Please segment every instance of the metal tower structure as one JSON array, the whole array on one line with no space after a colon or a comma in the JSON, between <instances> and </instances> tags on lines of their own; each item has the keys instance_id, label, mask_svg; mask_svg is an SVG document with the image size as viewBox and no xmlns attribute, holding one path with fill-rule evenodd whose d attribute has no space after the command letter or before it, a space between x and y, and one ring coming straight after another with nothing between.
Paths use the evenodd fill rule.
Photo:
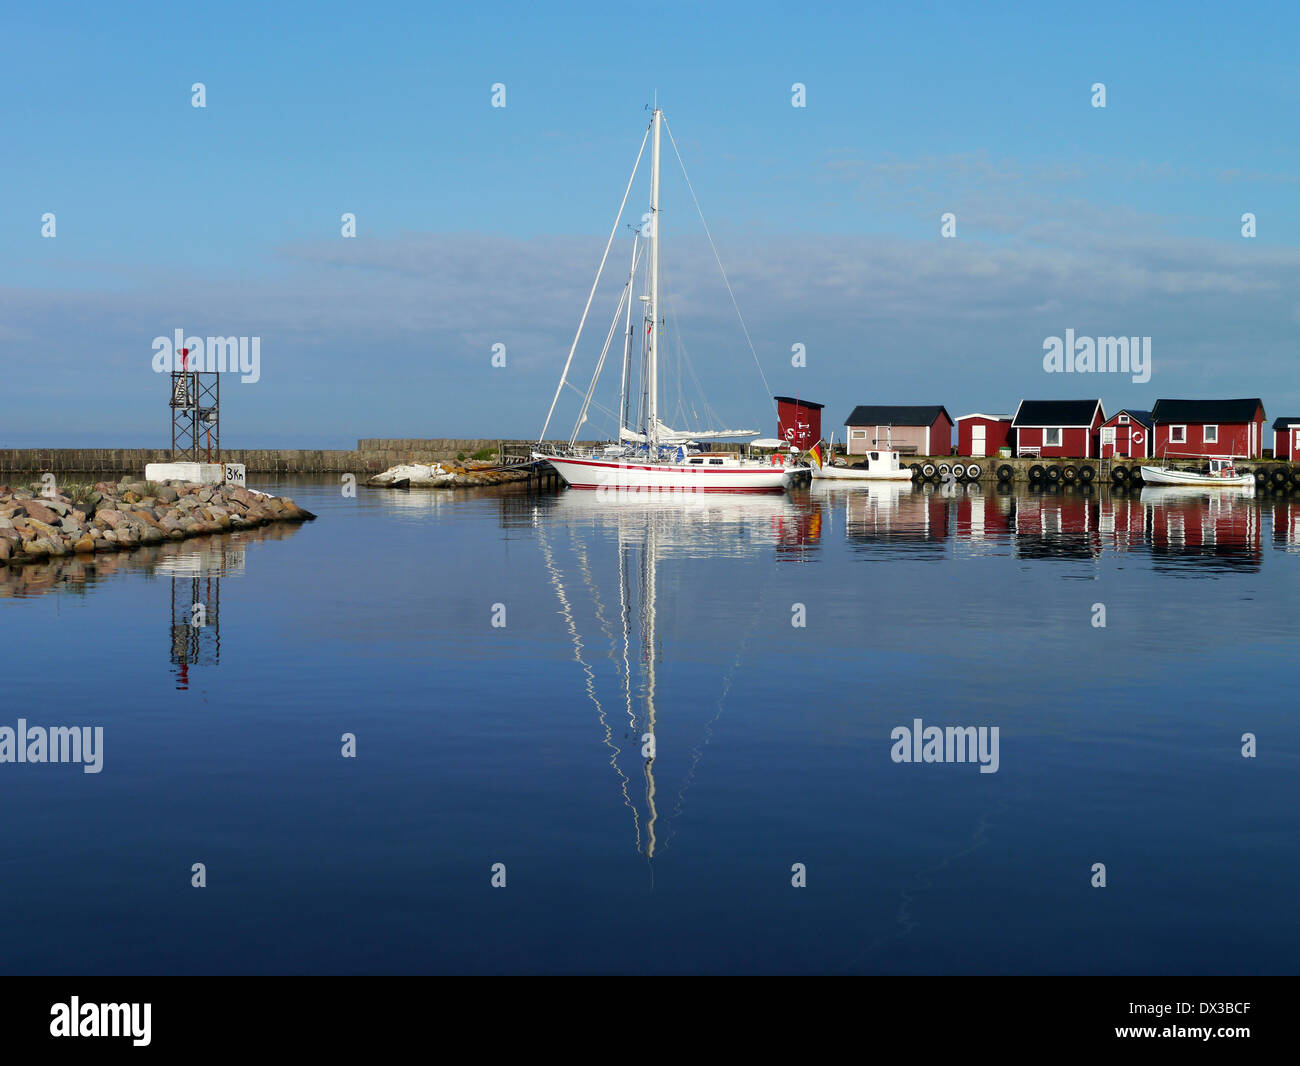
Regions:
<instances>
[{"instance_id":1,"label":"metal tower structure","mask_svg":"<svg viewBox=\"0 0 1300 1066\"><path fill-rule=\"evenodd\" d=\"M220 462L220 373L201 370L201 357L196 355L191 368L189 348L182 348L177 352L180 369L174 369L171 375L171 461Z\"/></svg>"}]
</instances>

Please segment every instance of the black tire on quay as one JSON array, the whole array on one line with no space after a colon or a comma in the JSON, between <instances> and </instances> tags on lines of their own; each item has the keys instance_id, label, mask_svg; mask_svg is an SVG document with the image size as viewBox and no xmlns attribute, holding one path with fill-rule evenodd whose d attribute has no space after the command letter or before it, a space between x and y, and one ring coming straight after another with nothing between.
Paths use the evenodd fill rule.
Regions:
<instances>
[{"instance_id":1,"label":"black tire on quay","mask_svg":"<svg viewBox=\"0 0 1300 1066\"><path fill-rule=\"evenodd\" d=\"M1078 468L1071 464L1068 464L1061 468L1061 477L1067 483L1074 483L1078 477Z\"/></svg>"},{"instance_id":2,"label":"black tire on quay","mask_svg":"<svg viewBox=\"0 0 1300 1066\"><path fill-rule=\"evenodd\" d=\"M968 480L975 481L979 480L983 474L982 467L978 464L971 463L966 466L965 474Z\"/></svg>"},{"instance_id":3,"label":"black tire on quay","mask_svg":"<svg viewBox=\"0 0 1300 1066\"><path fill-rule=\"evenodd\" d=\"M1013 480L1014 476L1014 469L1008 464L1003 464L997 468L997 478L999 482L1009 482Z\"/></svg>"},{"instance_id":4,"label":"black tire on quay","mask_svg":"<svg viewBox=\"0 0 1300 1066\"><path fill-rule=\"evenodd\" d=\"M959 480L963 480L966 476L966 469L964 465L960 464L954 464L951 471L954 477Z\"/></svg>"},{"instance_id":5,"label":"black tire on quay","mask_svg":"<svg viewBox=\"0 0 1300 1066\"><path fill-rule=\"evenodd\" d=\"M1286 485L1289 480L1287 473L1280 469L1272 471L1271 478L1273 485L1280 488Z\"/></svg>"},{"instance_id":6,"label":"black tire on quay","mask_svg":"<svg viewBox=\"0 0 1300 1066\"><path fill-rule=\"evenodd\" d=\"M1130 479L1130 474L1128 469L1123 466L1116 466L1112 468L1111 475L1112 484L1120 485L1124 485L1128 483Z\"/></svg>"},{"instance_id":7,"label":"black tire on quay","mask_svg":"<svg viewBox=\"0 0 1300 1066\"><path fill-rule=\"evenodd\" d=\"M1060 466L1053 465L1046 468L1045 477L1049 484L1056 485L1060 483L1062 476L1062 470Z\"/></svg>"},{"instance_id":8,"label":"black tire on quay","mask_svg":"<svg viewBox=\"0 0 1300 1066\"><path fill-rule=\"evenodd\" d=\"M1029 480L1032 482L1042 481L1045 476L1045 469L1042 465L1035 464L1030 467L1028 473Z\"/></svg>"},{"instance_id":9,"label":"black tire on quay","mask_svg":"<svg viewBox=\"0 0 1300 1066\"><path fill-rule=\"evenodd\" d=\"M945 463L938 464L937 468L938 476L942 479L946 478L952 471L951 464Z\"/></svg>"},{"instance_id":10,"label":"black tire on quay","mask_svg":"<svg viewBox=\"0 0 1300 1066\"><path fill-rule=\"evenodd\" d=\"M1097 472L1095 467L1088 465L1084 465L1079 470L1079 478L1085 484L1090 484L1094 481Z\"/></svg>"},{"instance_id":11,"label":"black tire on quay","mask_svg":"<svg viewBox=\"0 0 1300 1066\"><path fill-rule=\"evenodd\" d=\"M1141 466L1135 466L1129 470L1130 481L1135 484L1143 481Z\"/></svg>"},{"instance_id":12,"label":"black tire on quay","mask_svg":"<svg viewBox=\"0 0 1300 1066\"><path fill-rule=\"evenodd\" d=\"M1253 472L1257 485L1262 486L1266 484L1268 479L1267 471L1262 468L1255 468Z\"/></svg>"},{"instance_id":13,"label":"black tire on quay","mask_svg":"<svg viewBox=\"0 0 1300 1066\"><path fill-rule=\"evenodd\" d=\"M1300 486L1300 466L1293 466L1290 474L1293 484Z\"/></svg>"},{"instance_id":14,"label":"black tire on quay","mask_svg":"<svg viewBox=\"0 0 1300 1066\"><path fill-rule=\"evenodd\" d=\"M930 479L934 478L937 472L935 464L927 462L920 467L922 477L926 479Z\"/></svg>"}]
</instances>

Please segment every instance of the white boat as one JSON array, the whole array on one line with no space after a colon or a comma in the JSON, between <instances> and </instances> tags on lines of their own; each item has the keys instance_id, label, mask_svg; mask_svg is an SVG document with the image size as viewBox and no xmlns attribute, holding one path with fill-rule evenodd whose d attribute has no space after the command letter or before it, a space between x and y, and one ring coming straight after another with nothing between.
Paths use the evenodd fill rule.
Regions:
<instances>
[{"instance_id":1,"label":"white boat","mask_svg":"<svg viewBox=\"0 0 1300 1066\"><path fill-rule=\"evenodd\" d=\"M1208 473L1176 469L1166 466L1141 466L1144 484L1151 486L1171 486L1229 488L1253 491L1255 487L1255 478L1251 473L1237 474L1232 458L1216 458L1210 457Z\"/></svg>"},{"instance_id":2,"label":"white boat","mask_svg":"<svg viewBox=\"0 0 1300 1066\"><path fill-rule=\"evenodd\" d=\"M895 451L873 451L867 453L865 463L858 466L841 466L812 464L812 478L816 480L853 481L910 481L913 477L913 471L900 463L899 453Z\"/></svg>"},{"instance_id":3,"label":"white boat","mask_svg":"<svg viewBox=\"0 0 1300 1066\"><path fill-rule=\"evenodd\" d=\"M659 352L661 332L659 266L661 216L659 206L661 129L664 125L662 113L656 105L607 245L533 458L550 464L571 488L631 492L784 492L795 471L782 455L765 461L732 454L700 454L700 440L759 437L758 430L674 430L662 421L659 400ZM599 281L645 149L646 139L651 139L650 210L633 240L631 270L567 447L550 449L542 446L562 390L568 382L568 375ZM625 307L626 317L617 445L580 453L575 447L576 438L587 419L595 388ZM633 290L643 249L646 253L643 328L632 329ZM632 372L632 345L637 334L641 336L642 356L639 377ZM637 426L630 426L631 392L634 380L639 382Z\"/></svg>"}]
</instances>

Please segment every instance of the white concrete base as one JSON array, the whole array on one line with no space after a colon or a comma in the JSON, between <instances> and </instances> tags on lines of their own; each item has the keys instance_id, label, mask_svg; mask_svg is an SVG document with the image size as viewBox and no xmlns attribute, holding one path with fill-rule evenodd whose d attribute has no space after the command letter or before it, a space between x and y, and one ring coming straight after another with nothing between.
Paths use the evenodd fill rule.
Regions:
<instances>
[{"instance_id":1,"label":"white concrete base","mask_svg":"<svg viewBox=\"0 0 1300 1066\"><path fill-rule=\"evenodd\" d=\"M145 470L145 480L156 482L176 480L194 484L222 484L224 477L224 466L218 463L169 462L147 464Z\"/></svg>"}]
</instances>

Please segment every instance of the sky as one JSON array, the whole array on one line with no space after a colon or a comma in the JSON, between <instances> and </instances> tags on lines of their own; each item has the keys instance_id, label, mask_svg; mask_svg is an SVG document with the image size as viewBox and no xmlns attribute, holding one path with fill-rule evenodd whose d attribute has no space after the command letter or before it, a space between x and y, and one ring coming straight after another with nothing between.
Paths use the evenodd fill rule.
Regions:
<instances>
[{"instance_id":1,"label":"sky","mask_svg":"<svg viewBox=\"0 0 1300 1066\"><path fill-rule=\"evenodd\" d=\"M1262 397L1269 417L1300 413L1294 362L1300 323L1300 69L1294 63L1300 12L1289 4L904 4L718 4L600 5L234 4L11 4L0 19L0 447L166 446L168 382L153 369L155 337L186 335L260 338L260 377L222 380L223 443L229 447L352 447L358 437L535 437L541 429L657 95L687 168L758 357L751 352L670 145L665 145L661 218L668 422L775 430L771 392L825 402L828 431L860 403L944 404L951 413L1013 411L1019 400L1100 397L1108 410L1151 407L1157 398ZM615 312L649 187L643 165L620 225L571 375L584 390ZM1043 342L1070 329L1079 337L1151 337L1151 379L1116 373L1047 373ZM569 435L581 397L566 388L549 435ZM616 405L617 355L598 387L597 404ZM610 435L617 425L597 406L584 437ZM341 235L344 212L356 216L356 237ZM955 237L942 236L943 215L955 215Z\"/></svg>"}]
</instances>

